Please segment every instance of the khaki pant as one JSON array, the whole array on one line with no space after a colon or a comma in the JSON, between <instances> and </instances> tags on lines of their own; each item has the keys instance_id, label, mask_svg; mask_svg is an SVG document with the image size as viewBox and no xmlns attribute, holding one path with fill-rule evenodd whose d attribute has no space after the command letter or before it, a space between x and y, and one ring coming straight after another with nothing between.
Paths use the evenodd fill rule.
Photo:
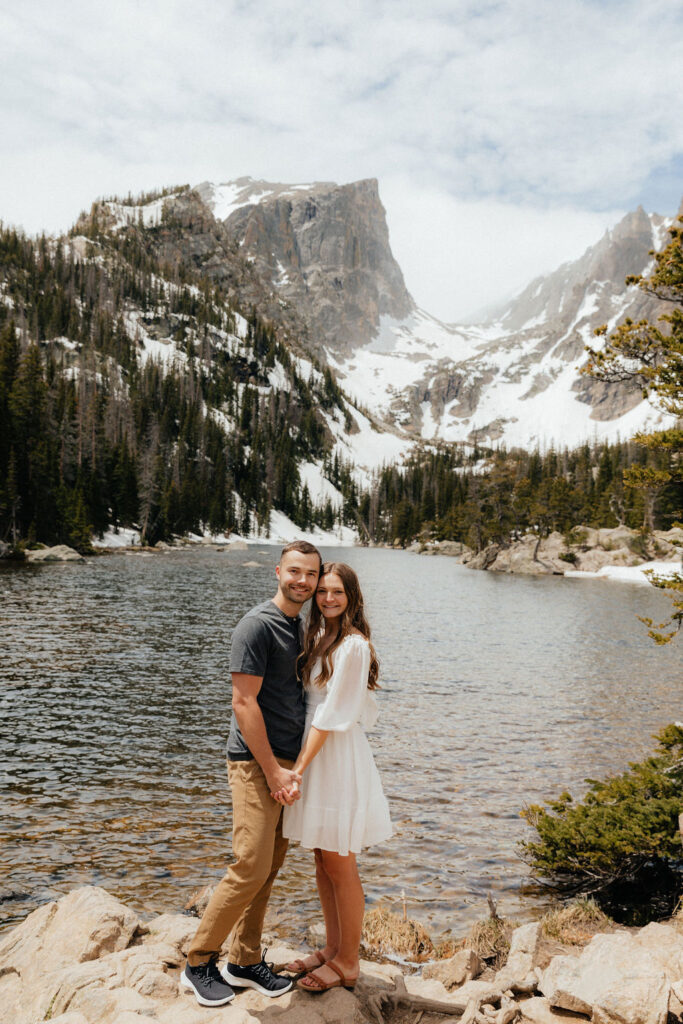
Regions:
<instances>
[{"instance_id":1,"label":"khaki pant","mask_svg":"<svg viewBox=\"0 0 683 1024\"><path fill-rule=\"evenodd\" d=\"M256 760L228 762L228 777L232 793L233 815L232 849L235 860L217 886L204 913L188 953L188 962L194 967L217 955L229 934L233 933L228 956L229 962L242 966L249 966L261 962L261 937L266 907L274 880L284 860L289 841L282 836L282 805L271 798L264 773ZM294 762L277 758L282 766L291 768Z\"/></svg>"}]
</instances>

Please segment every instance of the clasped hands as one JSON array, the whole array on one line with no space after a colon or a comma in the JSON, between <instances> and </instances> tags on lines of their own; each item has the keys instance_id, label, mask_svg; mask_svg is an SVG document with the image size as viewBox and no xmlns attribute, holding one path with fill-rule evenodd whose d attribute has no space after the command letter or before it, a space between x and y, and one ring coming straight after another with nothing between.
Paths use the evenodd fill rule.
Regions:
<instances>
[{"instance_id":1,"label":"clasped hands","mask_svg":"<svg viewBox=\"0 0 683 1024\"><path fill-rule=\"evenodd\" d=\"M302 775L294 770L284 768L280 768L276 777L270 780L271 787L270 796L278 802L284 805L291 805L297 800L301 798L300 785L302 781Z\"/></svg>"}]
</instances>

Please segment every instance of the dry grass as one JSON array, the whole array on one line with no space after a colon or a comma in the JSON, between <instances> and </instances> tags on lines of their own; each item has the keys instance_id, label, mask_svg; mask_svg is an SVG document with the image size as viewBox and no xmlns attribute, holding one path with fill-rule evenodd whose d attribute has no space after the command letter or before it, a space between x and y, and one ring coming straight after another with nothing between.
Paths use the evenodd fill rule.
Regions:
<instances>
[{"instance_id":1,"label":"dry grass","mask_svg":"<svg viewBox=\"0 0 683 1024\"><path fill-rule=\"evenodd\" d=\"M482 960L486 960L494 969L498 969L504 965L510 948L510 940L514 927L513 923L503 917L489 917L476 922L471 927L467 936L460 946L473 949Z\"/></svg>"},{"instance_id":2,"label":"dry grass","mask_svg":"<svg viewBox=\"0 0 683 1024\"><path fill-rule=\"evenodd\" d=\"M542 918L542 934L565 945L585 946L598 932L608 929L612 924L611 919L602 911L594 900L587 898L582 898L549 912Z\"/></svg>"},{"instance_id":3,"label":"dry grass","mask_svg":"<svg viewBox=\"0 0 683 1024\"><path fill-rule=\"evenodd\" d=\"M407 956L415 960L423 959L433 954L434 947L428 934L421 924L411 919L404 920L402 916L388 910L380 905L365 913L362 936L363 944L370 950L376 953L395 953Z\"/></svg>"}]
</instances>

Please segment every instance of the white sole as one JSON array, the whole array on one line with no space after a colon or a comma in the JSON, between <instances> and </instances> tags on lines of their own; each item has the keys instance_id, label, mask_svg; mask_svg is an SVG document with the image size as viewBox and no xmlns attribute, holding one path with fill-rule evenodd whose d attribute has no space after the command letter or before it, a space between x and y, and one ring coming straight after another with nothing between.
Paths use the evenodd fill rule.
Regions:
<instances>
[{"instance_id":1,"label":"white sole","mask_svg":"<svg viewBox=\"0 0 683 1024\"><path fill-rule=\"evenodd\" d=\"M253 989L263 995L270 998L278 997L285 994L292 989L293 983L290 981L287 987L274 991L270 991L262 987L258 983L231 975L226 965L220 973L224 980L229 984L235 987L244 987Z\"/></svg>"},{"instance_id":2,"label":"white sole","mask_svg":"<svg viewBox=\"0 0 683 1024\"><path fill-rule=\"evenodd\" d=\"M191 991L198 1003L205 1007L217 1007L226 1005L232 1001L235 997L235 992L223 999L217 1000L208 1000L198 994L192 982L182 972L180 978L180 988Z\"/></svg>"}]
</instances>

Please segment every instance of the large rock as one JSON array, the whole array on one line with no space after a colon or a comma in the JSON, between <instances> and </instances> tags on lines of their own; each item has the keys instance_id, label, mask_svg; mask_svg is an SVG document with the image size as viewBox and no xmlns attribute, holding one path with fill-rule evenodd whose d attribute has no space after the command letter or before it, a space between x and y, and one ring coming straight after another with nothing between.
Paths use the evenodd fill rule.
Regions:
<instances>
[{"instance_id":1,"label":"large rock","mask_svg":"<svg viewBox=\"0 0 683 1024\"><path fill-rule=\"evenodd\" d=\"M683 976L683 935L670 925L651 924L634 935L622 932L596 935L578 958L563 956L554 957L547 969L541 975L538 987L554 1007L591 1015L595 1024L665 1024L671 985Z\"/></svg>"},{"instance_id":2,"label":"large rock","mask_svg":"<svg viewBox=\"0 0 683 1024\"><path fill-rule=\"evenodd\" d=\"M442 982L446 989L450 990L465 983L477 977L482 972L482 964L475 950L465 948L459 951L452 957L426 965L423 969L422 974L424 979L436 979Z\"/></svg>"},{"instance_id":3,"label":"large rock","mask_svg":"<svg viewBox=\"0 0 683 1024\"><path fill-rule=\"evenodd\" d=\"M60 989L62 972L83 969L78 965L83 965L103 979L111 974L99 958L105 954L126 949L140 924L135 914L104 890L97 887L86 887L74 891L58 901L45 904L32 913L0 942L0 1006L7 1010L12 1024L33 1024L34 1018L47 1012ZM52 1006L53 1017L71 1007L68 1002L58 1007Z\"/></svg>"},{"instance_id":4,"label":"large rock","mask_svg":"<svg viewBox=\"0 0 683 1024\"><path fill-rule=\"evenodd\" d=\"M51 970L96 959L105 953L126 949L140 924L139 917L102 888L89 886L75 890L58 901L45 904L33 912L18 926L0 941L0 969L16 970L23 978L29 976L32 971L42 972L46 968L40 961L48 961Z\"/></svg>"},{"instance_id":5,"label":"large rock","mask_svg":"<svg viewBox=\"0 0 683 1024\"><path fill-rule=\"evenodd\" d=\"M144 927L144 931L152 936L155 942L163 942L176 947L181 952L186 955L190 943L198 927L198 921L196 917L192 917L185 914L163 914L149 921Z\"/></svg>"},{"instance_id":6,"label":"large rock","mask_svg":"<svg viewBox=\"0 0 683 1024\"><path fill-rule=\"evenodd\" d=\"M570 564L560 559L559 555L567 550L562 535L558 533L552 533L538 545L538 538L533 535L528 535L506 547L500 549L494 561L486 567L491 571L535 575L563 574Z\"/></svg>"},{"instance_id":7,"label":"large rock","mask_svg":"<svg viewBox=\"0 0 683 1024\"><path fill-rule=\"evenodd\" d=\"M534 922L516 928L511 936L510 947L505 966L496 978L502 978L504 974L512 980L523 981L533 969L537 966L539 949L541 942L541 922Z\"/></svg>"},{"instance_id":8,"label":"large rock","mask_svg":"<svg viewBox=\"0 0 683 1024\"><path fill-rule=\"evenodd\" d=\"M26 556L31 563L57 562L85 562L85 558L76 551L66 545L57 545L57 546L27 551Z\"/></svg>"},{"instance_id":9,"label":"large rock","mask_svg":"<svg viewBox=\"0 0 683 1024\"><path fill-rule=\"evenodd\" d=\"M565 1011L555 1011L546 997L533 997L527 1000L519 1002L520 1020L523 1024L569 1024L570 1019L578 1022L579 1018L569 1017Z\"/></svg>"}]
</instances>

